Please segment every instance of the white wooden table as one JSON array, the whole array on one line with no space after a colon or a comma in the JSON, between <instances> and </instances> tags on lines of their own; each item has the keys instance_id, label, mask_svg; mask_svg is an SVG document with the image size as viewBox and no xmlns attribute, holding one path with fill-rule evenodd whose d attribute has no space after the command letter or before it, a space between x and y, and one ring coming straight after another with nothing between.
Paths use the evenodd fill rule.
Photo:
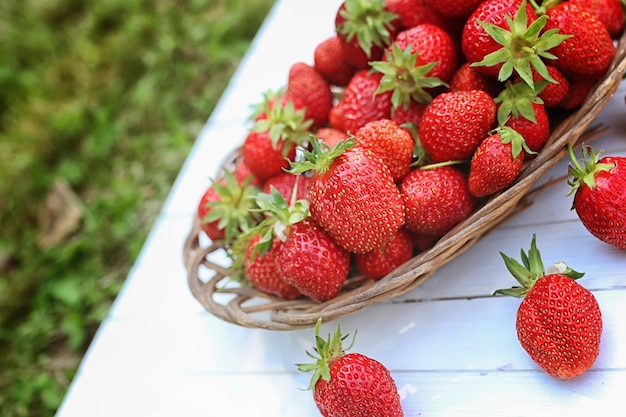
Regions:
<instances>
[{"instance_id":1,"label":"white wooden table","mask_svg":"<svg viewBox=\"0 0 626 417\"><path fill-rule=\"evenodd\" d=\"M354 351L359 351L386 364L400 388L405 416L554 416L623 415L626 380L626 253L601 243L586 232L571 210L566 184L562 182L538 194L532 206L499 226L468 251L435 273L427 282L404 296L337 320L347 333L359 329ZM282 332L248 329L223 322L206 312L189 291L180 251L200 197L223 157L244 139L251 104L260 101L264 91L285 85L289 65L299 60L311 63L315 45L333 33L332 21L340 1L279 0L195 145L125 285L83 361L57 417L217 416L319 416L310 392L301 390L308 385L309 375L299 373L294 364L308 360L304 350L312 348L313 330ZM556 380L538 369L517 343L514 324L519 299L491 296L492 290L514 284L497 251L517 257L521 248L527 249L534 232L546 263L562 260L587 273L581 282L595 294L603 311L604 325L601 352L591 371L574 380ZM597 121L611 126L609 132L593 144L611 154L626 155L626 86L622 85L609 105L602 112ZM556 178L565 175L567 160L563 160L548 175ZM323 335L334 329L338 322L324 324Z\"/></svg>"}]
</instances>

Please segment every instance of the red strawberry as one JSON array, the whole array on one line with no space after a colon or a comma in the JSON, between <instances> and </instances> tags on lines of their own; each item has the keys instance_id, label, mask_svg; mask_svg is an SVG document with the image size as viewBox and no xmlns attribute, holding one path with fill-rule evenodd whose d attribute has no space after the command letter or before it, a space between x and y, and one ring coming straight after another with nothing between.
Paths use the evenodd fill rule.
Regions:
<instances>
[{"instance_id":1,"label":"red strawberry","mask_svg":"<svg viewBox=\"0 0 626 417\"><path fill-rule=\"evenodd\" d=\"M569 0L569 2L577 5L577 6L585 8L597 17L605 26L609 34L613 37L619 35L624 26L625 19L623 6L621 0Z\"/></svg>"},{"instance_id":2,"label":"red strawberry","mask_svg":"<svg viewBox=\"0 0 626 417\"><path fill-rule=\"evenodd\" d=\"M523 265L501 253L507 268L522 286L509 289L498 290L494 293L519 297L524 297L517 311L516 324L517 334L520 344L533 360L550 375L559 378L572 378L582 374L593 365L599 353L602 330L602 317L600 308L593 294L575 281L583 275L560 263L555 264L546 275L539 251L536 246L536 239L533 234L531 247L527 254L522 250Z\"/></svg>"},{"instance_id":3,"label":"red strawberry","mask_svg":"<svg viewBox=\"0 0 626 417\"><path fill-rule=\"evenodd\" d=\"M304 161L292 163L292 172L312 172L308 198L310 203L311 216L339 245L350 252L359 253L369 252L385 244L404 223L404 209L400 195L388 168L380 158L364 147L355 144L354 140L348 140L331 149L325 149L316 141L312 142L312 151L304 151Z\"/></svg>"},{"instance_id":4,"label":"red strawberry","mask_svg":"<svg viewBox=\"0 0 626 417\"><path fill-rule=\"evenodd\" d=\"M233 174L237 182L241 184L249 178L250 178L250 186L262 186L261 181L257 178L254 175L247 165L246 165L244 160L241 157L236 160L234 169L233 170Z\"/></svg>"},{"instance_id":5,"label":"red strawberry","mask_svg":"<svg viewBox=\"0 0 626 417\"><path fill-rule=\"evenodd\" d=\"M384 60L369 63L375 70L383 74L377 93L393 92L391 99L394 110L400 107L407 108L412 101L424 103L429 102L434 94L450 80L456 69L458 60L458 52L454 41L450 35L440 27L430 24L420 24L399 33L390 47L385 51Z\"/></svg>"},{"instance_id":6,"label":"red strawberry","mask_svg":"<svg viewBox=\"0 0 626 417\"><path fill-rule=\"evenodd\" d=\"M302 104L305 109L305 119L310 119L313 121L312 126L317 127L325 126L328 121L328 114L333 104L333 94L329 84L319 72L314 67L302 62L295 62L291 67L289 71L287 87L287 95L296 101Z\"/></svg>"},{"instance_id":7,"label":"red strawberry","mask_svg":"<svg viewBox=\"0 0 626 417\"><path fill-rule=\"evenodd\" d=\"M533 73L533 78L537 86L538 84L537 93L538 97L543 100L543 105L547 108L557 107L558 106L565 101L569 94L570 84L568 81L558 68L552 65L546 65L549 74L556 82L546 82L535 70Z\"/></svg>"},{"instance_id":8,"label":"red strawberry","mask_svg":"<svg viewBox=\"0 0 626 417\"><path fill-rule=\"evenodd\" d=\"M569 168L568 184L572 187L570 194L574 193L574 200L572 205L585 228L594 236L602 241L621 249L626 249L626 157L614 156L601 157L602 152L596 153L590 146L583 147L583 155L582 166L576 159L570 145L568 149L572 163Z\"/></svg>"},{"instance_id":9,"label":"red strawberry","mask_svg":"<svg viewBox=\"0 0 626 417\"><path fill-rule=\"evenodd\" d=\"M483 0L465 0L461 1L457 0L426 0L424 1L439 13L449 18L464 19L468 18Z\"/></svg>"},{"instance_id":10,"label":"red strawberry","mask_svg":"<svg viewBox=\"0 0 626 417\"><path fill-rule=\"evenodd\" d=\"M419 24L427 23L436 25L446 30L452 29L454 23L448 18L444 16L435 10L428 4L428 0L386 0L386 5L387 9L398 16L400 23L398 30L403 30L411 28Z\"/></svg>"},{"instance_id":11,"label":"red strawberry","mask_svg":"<svg viewBox=\"0 0 626 417\"><path fill-rule=\"evenodd\" d=\"M557 58L552 64L562 71L564 75L572 77L597 79L602 78L616 54L616 49L606 28L598 18L586 9L571 2L564 2L548 9L546 13L548 19L544 30L558 29L560 33L572 36L550 50Z\"/></svg>"},{"instance_id":12,"label":"red strawberry","mask_svg":"<svg viewBox=\"0 0 626 417\"><path fill-rule=\"evenodd\" d=\"M231 243L238 234L258 223L259 217L255 212L250 210L256 207L252 198L259 191L258 187L250 185L252 176L240 184L230 171L224 170L224 178L213 181L202 196L197 208L197 214L202 222L201 228L212 241L223 241L227 244Z\"/></svg>"},{"instance_id":13,"label":"red strawberry","mask_svg":"<svg viewBox=\"0 0 626 417\"><path fill-rule=\"evenodd\" d=\"M413 150L415 146L415 142L410 134L393 121L388 119L381 119L375 121L369 122L358 130L355 135L356 140L363 146L367 148L380 157L389 169L395 182L399 182L409 173L413 159Z\"/></svg>"},{"instance_id":14,"label":"red strawberry","mask_svg":"<svg viewBox=\"0 0 626 417\"><path fill-rule=\"evenodd\" d=\"M276 96L271 93L267 93L262 104L258 106L257 113L253 115L255 122L245 139L241 151L243 160L253 174L262 182L279 173L290 165L288 161L295 157L295 147L309 138L312 120L305 120L305 109L291 98L283 95Z\"/></svg>"},{"instance_id":15,"label":"red strawberry","mask_svg":"<svg viewBox=\"0 0 626 417\"><path fill-rule=\"evenodd\" d=\"M511 185L518 176L523 165L524 155L522 148L523 138L516 132L511 129L500 128L497 133L492 134L481 143L471 159L468 183L470 192L478 198L489 196Z\"/></svg>"},{"instance_id":16,"label":"red strawberry","mask_svg":"<svg viewBox=\"0 0 626 417\"><path fill-rule=\"evenodd\" d=\"M369 67L369 61L380 59L384 48L391 43L391 40L395 37L396 29L394 25L399 23L396 15L388 11L385 6L385 0L345 0L340 6L335 17L335 30L342 42L345 59L358 69L365 69Z\"/></svg>"},{"instance_id":17,"label":"red strawberry","mask_svg":"<svg viewBox=\"0 0 626 417\"><path fill-rule=\"evenodd\" d=\"M360 272L369 279L378 280L384 277L398 267L411 259L413 255L413 236L405 229L401 227L391 239L391 240L379 248L367 253L361 254L355 254L355 263Z\"/></svg>"},{"instance_id":18,"label":"red strawberry","mask_svg":"<svg viewBox=\"0 0 626 417\"><path fill-rule=\"evenodd\" d=\"M426 152L434 162L469 159L482 140L486 137L496 121L496 105L492 97L486 92L479 90L461 91L443 93L434 98L432 102L427 106L418 127L420 140Z\"/></svg>"},{"instance_id":19,"label":"red strawberry","mask_svg":"<svg viewBox=\"0 0 626 417\"><path fill-rule=\"evenodd\" d=\"M395 109L391 117L392 120L401 127L406 129L405 125L410 123L416 126L420 123L423 114L428 104L426 103L420 103L412 100L407 109L402 106Z\"/></svg>"},{"instance_id":20,"label":"red strawberry","mask_svg":"<svg viewBox=\"0 0 626 417\"><path fill-rule=\"evenodd\" d=\"M329 84L342 87L347 85L356 70L351 63L345 59L343 50L341 46L341 39L336 35L325 40L316 46L314 53L314 65L317 70L326 80Z\"/></svg>"},{"instance_id":21,"label":"red strawberry","mask_svg":"<svg viewBox=\"0 0 626 417\"><path fill-rule=\"evenodd\" d=\"M550 127L550 123L548 115L544 105L536 103L531 103L534 113L534 121L527 118L520 114L517 117L511 116L504 125L511 128L522 136L524 142L530 151L537 153L541 151L549 138L551 132ZM536 154L523 150L525 160L533 158Z\"/></svg>"},{"instance_id":22,"label":"red strawberry","mask_svg":"<svg viewBox=\"0 0 626 417\"><path fill-rule=\"evenodd\" d=\"M343 131L335 128L329 127L324 127L326 128L321 128L316 131L316 136L325 143L329 148L333 148L340 142L347 140L351 136Z\"/></svg>"},{"instance_id":23,"label":"red strawberry","mask_svg":"<svg viewBox=\"0 0 626 417\"><path fill-rule=\"evenodd\" d=\"M567 110L572 110L580 107L595 85L599 80L595 78L585 77L573 77L568 79L569 88L568 89L568 93L565 99L560 103L558 107Z\"/></svg>"},{"instance_id":24,"label":"red strawberry","mask_svg":"<svg viewBox=\"0 0 626 417\"><path fill-rule=\"evenodd\" d=\"M342 336L339 325L333 336L329 334L326 340L318 336L321 324L321 318L315 328L315 354L307 353L316 362L309 364L298 364L298 370L305 372L314 372L308 389L313 390L313 397L322 417L403 417L403 412L397 387L388 369L381 363L367 356L357 353L346 353L342 345L343 340L349 335Z\"/></svg>"},{"instance_id":25,"label":"red strawberry","mask_svg":"<svg viewBox=\"0 0 626 417\"><path fill-rule=\"evenodd\" d=\"M291 201L292 197L296 200L305 200L308 193L309 178L307 176L299 174L297 175L286 172L282 172L268 179L263 185L262 191L267 194L271 194L271 188L274 187L283 197L287 201ZM292 195L297 184L297 188L295 196Z\"/></svg>"},{"instance_id":26,"label":"red strawberry","mask_svg":"<svg viewBox=\"0 0 626 417\"><path fill-rule=\"evenodd\" d=\"M273 239L271 248L263 254L256 253L256 246L261 239L261 235L259 234L249 240L246 251L245 264L245 272L246 276L252 285L261 291L287 299L295 299L300 297L300 292L294 287L288 284L283 280L280 272L277 266L276 259L279 249L282 244L278 238Z\"/></svg>"},{"instance_id":27,"label":"red strawberry","mask_svg":"<svg viewBox=\"0 0 626 417\"><path fill-rule=\"evenodd\" d=\"M389 118L391 114L391 92L375 94L379 87L382 74L376 72L372 73L367 70L361 70L354 75L345 90L344 95L340 103L341 109L343 130L349 134L354 134L357 130L368 122L384 118Z\"/></svg>"},{"instance_id":28,"label":"red strawberry","mask_svg":"<svg viewBox=\"0 0 626 417\"><path fill-rule=\"evenodd\" d=\"M286 239L280 249L277 259L277 264L283 279L289 284L296 288L304 295L317 302L322 302L332 299L338 295L350 271L350 253L339 246L334 241L323 229L310 219L306 219L290 226Z\"/></svg>"},{"instance_id":29,"label":"red strawberry","mask_svg":"<svg viewBox=\"0 0 626 417\"><path fill-rule=\"evenodd\" d=\"M449 91L483 90L493 97L497 96L498 93L501 88L499 84L492 78L482 74L468 62L465 62L458 67L449 83Z\"/></svg>"},{"instance_id":30,"label":"red strawberry","mask_svg":"<svg viewBox=\"0 0 626 417\"><path fill-rule=\"evenodd\" d=\"M534 87L533 70L537 72L546 80L553 81L546 69L544 59L554 58L548 51L567 37L551 31L542 31L547 19L544 15L539 19L532 6L524 0L485 0L474 12L467 21L463 29L461 44L463 52L468 61L480 72L488 76L497 77L501 81L506 81L514 74L519 75L529 86Z\"/></svg>"},{"instance_id":31,"label":"red strawberry","mask_svg":"<svg viewBox=\"0 0 626 417\"><path fill-rule=\"evenodd\" d=\"M463 220L473 211L477 204L476 198L469 192L466 175L452 166L424 166L410 172L401 184L401 193L406 213L406 228L413 233L423 234L431 236L442 236Z\"/></svg>"}]
</instances>

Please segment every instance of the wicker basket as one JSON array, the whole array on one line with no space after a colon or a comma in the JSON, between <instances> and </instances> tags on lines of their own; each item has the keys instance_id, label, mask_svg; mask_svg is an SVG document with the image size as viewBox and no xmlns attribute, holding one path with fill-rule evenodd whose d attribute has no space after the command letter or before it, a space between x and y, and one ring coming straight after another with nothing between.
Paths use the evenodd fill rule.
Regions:
<instances>
[{"instance_id":1,"label":"wicker basket","mask_svg":"<svg viewBox=\"0 0 626 417\"><path fill-rule=\"evenodd\" d=\"M183 257L188 276L188 283L195 298L212 314L228 322L247 327L275 330L292 330L314 326L318 318L329 321L411 291L425 281L439 268L459 255L523 204L526 196L535 182L566 155L566 145L576 143L583 135L593 120L612 97L619 85L626 67L626 35L622 35L617 47L617 54L604 79L599 82L578 110L560 123L553 132L549 141L537 157L530 161L512 186L494 197L442 238L430 249L420 254L379 281L366 280L361 276L351 276L346 282L339 296L322 304L306 299L288 301L268 295L248 286L242 286L229 279L228 269L224 264L227 259L221 246L210 241L200 232L200 220L195 218L190 232L184 244Z\"/></svg>"}]
</instances>

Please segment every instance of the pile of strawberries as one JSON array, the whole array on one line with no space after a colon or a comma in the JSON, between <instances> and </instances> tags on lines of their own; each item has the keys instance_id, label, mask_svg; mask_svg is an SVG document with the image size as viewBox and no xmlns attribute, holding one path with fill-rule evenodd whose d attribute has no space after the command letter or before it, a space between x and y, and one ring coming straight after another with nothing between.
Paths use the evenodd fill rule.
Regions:
<instances>
[{"instance_id":1,"label":"pile of strawberries","mask_svg":"<svg viewBox=\"0 0 626 417\"><path fill-rule=\"evenodd\" d=\"M210 185L197 207L203 230L211 240L222 243L232 260L232 277L269 294L288 299L306 297L320 303L336 297L350 274L356 272L377 281L421 251L426 250L490 198L513 184L525 163L543 149L554 124L581 105L590 89L604 76L616 53L615 40L624 27L624 14L619 0L547 0L538 6L534 0L345 0L335 14L336 35L319 43L311 63L295 62L290 69L284 89L267 92L251 117L253 122L241 147L241 155L234 168L228 168Z\"/></svg>"}]
</instances>

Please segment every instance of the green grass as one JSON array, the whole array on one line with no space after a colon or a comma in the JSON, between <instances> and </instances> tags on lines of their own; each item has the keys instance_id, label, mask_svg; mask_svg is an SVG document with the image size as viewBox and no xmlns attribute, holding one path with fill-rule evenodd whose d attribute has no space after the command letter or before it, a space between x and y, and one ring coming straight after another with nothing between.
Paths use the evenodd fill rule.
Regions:
<instances>
[{"instance_id":1,"label":"green grass","mask_svg":"<svg viewBox=\"0 0 626 417\"><path fill-rule=\"evenodd\" d=\"M201 128L274 1L270 0L151 0L26 0L0 1L0 416L52 416L61 402L87 346L129 272L183 162ZM39 220L47 194L59 183L66 183L76 195L80 219L75 228L52 246L38 245L42 227Z\"/></svg>"}]
</instances>

